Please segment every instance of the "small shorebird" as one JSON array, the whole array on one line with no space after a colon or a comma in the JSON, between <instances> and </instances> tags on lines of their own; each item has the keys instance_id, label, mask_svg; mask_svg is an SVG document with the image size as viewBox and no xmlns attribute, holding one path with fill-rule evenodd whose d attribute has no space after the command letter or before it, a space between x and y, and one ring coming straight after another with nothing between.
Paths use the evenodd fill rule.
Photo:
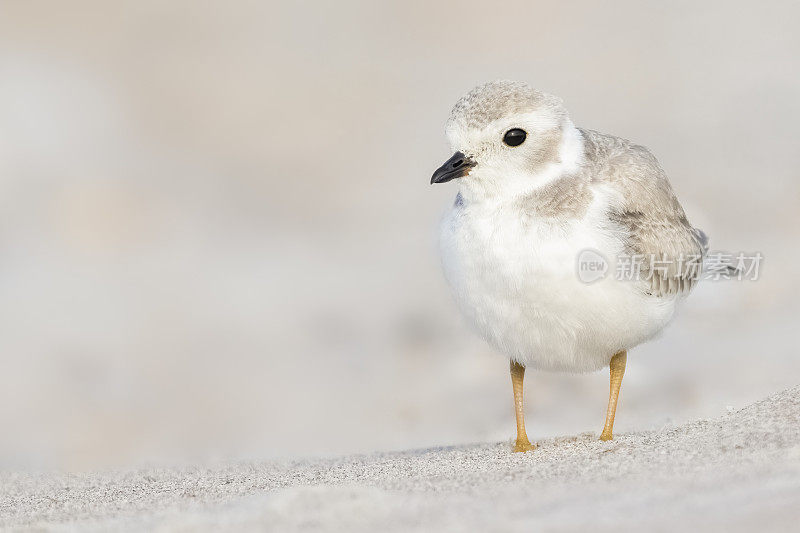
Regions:
<instances>
[{"instance_id":1,"label":"small shorebird","mask_svg":"<svg viewBox=\"0 0 800 533\"><path fill-rule=\"evenodd\" d=\"M486 341L509 358L517 425L516 452L534 449L525 432L522 393L525 368L582 373L610 366L610 393L602 440L610 440L628 350L654 337L670 320L678 303L690 292L698 278L707 246L705 234L690 225L662 169L648 149L620 138L575 127L559 99L518 82L496 81L475 88L456 102L445 129L455 154L434 173L430 183L442 183L458 178L459 190L454 204L442 222L440 245L445 273L464 315ZM638 258L635 278L607 275L593 280L580 279L580 258L588 255L601 273L619 271L629 258Z\"/></svg>"}]
</instances>

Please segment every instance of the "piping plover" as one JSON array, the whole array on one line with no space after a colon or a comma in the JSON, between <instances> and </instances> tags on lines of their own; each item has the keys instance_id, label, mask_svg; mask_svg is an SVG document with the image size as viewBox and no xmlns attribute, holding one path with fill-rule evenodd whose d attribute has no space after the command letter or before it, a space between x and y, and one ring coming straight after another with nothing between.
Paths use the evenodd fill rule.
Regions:
<instances>
[{"instance_id":1,"label":"piping plover","mask_svg":"<svg viewBox=\"0 0 800 533\"><path fill-rule=\"evenodd\" d=\"M610 366L610 394L602 440L611 440L616 406L628 350L654 337L670 320L678 303L693 289L708 245L703 232L691 226L656 158L645 148L620 138L575 127L558 98L535 90L522 82L494 81L471 90L454 105L445 130L455 154L432 174L431 184L457 180L459 190L454 204L442 222L440 246L445 274L463 314L485 340L510 358L517 427L516 452L534 449L525 432L522 391L525 368L582 373ZM580 277L579 258L588 254L609 274L588 282ZM635 280L615 275L625 257L638 259Z\"/></svg>"}]
</instances>

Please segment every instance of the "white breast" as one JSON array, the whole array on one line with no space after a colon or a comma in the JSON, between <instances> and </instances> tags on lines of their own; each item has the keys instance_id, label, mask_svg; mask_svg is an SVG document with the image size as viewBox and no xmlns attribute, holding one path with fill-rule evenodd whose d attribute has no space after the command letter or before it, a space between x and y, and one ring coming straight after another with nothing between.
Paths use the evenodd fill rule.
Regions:
<instances>
[{"instance_id":1,"label":"white breast","mask_svg":"<svg viewBox=\"0 0 800 533\"><path fill-rule=\"evenodd\" d=\"M540 369L578 372L595 370L608 364L611 357L620 350L632 348L657 334L672 317L676 298L656 298L643 294L632 282L615 280L615 260L622 252L622 241L609 225L605 214L610 196L602 189L596 187L591 207L581 219L561 220L526 215L512 204L479 202L453 207L443 221L440 244L445 274L454 291L461 310L480 335L502 353L526 366ZM609 260L609 272L605 279L589 284L582 282L577 275L577 256L585 249L597 250Z\"/></svg>"}]
</instances>

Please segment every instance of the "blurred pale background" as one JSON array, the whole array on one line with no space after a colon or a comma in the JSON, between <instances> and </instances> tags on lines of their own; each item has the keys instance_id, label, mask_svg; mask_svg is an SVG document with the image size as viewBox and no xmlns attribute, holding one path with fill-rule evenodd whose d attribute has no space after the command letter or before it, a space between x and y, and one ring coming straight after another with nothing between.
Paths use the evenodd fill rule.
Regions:
<instances>
[{"instance_id":1,"label":"blurred pale background","mask_svg":"<svg viewBox=\"0 0 800 533\"><path fill-rule=\"evenodd\" d=\"M464 328L443 281L434 247L437 220L454 195L454 187L427 185L431 172L449 156L443 124L456 98L476 84L495 78L521 79L564 98L576 124L633 139L652 148L666 169L694 224L707 230L718 249L764 252L762 279L753 283L708 283L696 292L661 339L632 352L616 426L621 433L716 415L800 381L796 345L800 204L798 2L499 2L435 4L430 2L7 2L0 7L0 466L85 468L148 462L323 455L509 439L514 427L507 363ZM607 374L578 376L530 373L527 380L528 422L531 437L599 431L606 403Z\"/></svg>"}]
</instances>

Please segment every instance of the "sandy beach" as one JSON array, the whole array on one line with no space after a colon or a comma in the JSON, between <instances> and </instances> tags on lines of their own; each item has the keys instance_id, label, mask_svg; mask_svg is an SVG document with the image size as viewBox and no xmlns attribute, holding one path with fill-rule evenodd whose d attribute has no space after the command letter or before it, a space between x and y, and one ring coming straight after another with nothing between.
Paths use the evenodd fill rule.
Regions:
<instances>
[{"instance_id":1,"label":"sandy beach","mask_svg":"<svg viewBox=\"0 0 800 533\"><path fill-rule=\"evenodd\" d=\"M707 530L750 531L756 528L789 529L800 517L800 387L795 387L722 417L654 431L618 435L611 443L600 442L593 433L542 440L531 454L511 454L507 442L457 446L320 460L224 464L206 467L61 474L4 474L0 486L0 524L5 527L56 530L187 530L364 531L529 531L531 527L560 531L674 530L690 526Z\"/></svg>"}]
</instances>

